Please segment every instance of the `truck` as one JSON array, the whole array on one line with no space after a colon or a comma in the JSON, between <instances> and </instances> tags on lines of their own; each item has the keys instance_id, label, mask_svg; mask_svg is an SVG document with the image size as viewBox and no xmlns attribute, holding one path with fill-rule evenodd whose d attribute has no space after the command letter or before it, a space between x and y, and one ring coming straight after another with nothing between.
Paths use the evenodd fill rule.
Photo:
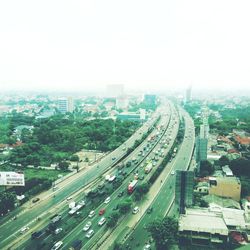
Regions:
<instances>
[{"instance_id":1,"label":"truck","mask_svg":"<svg viewBox=\"0 0 250 250\"><path fill-rule=\"evenodd\" d=\"M129 183L128 188L128 193L131 194L132 194L135 189L136 186L138 182L138 180L133 180L133 181Z\"/></svg>"},{"instance_id":2,"label":"truck","mask_svg":"<svg viewBox=\"0 0 250 250\"><path fill-rule=\"evenodd\" d=\"M54 224L61 220L62 216L59 214L57 214L51 218L51 222Z\"/></svg>"},{"instance_id":3,"label":"truck","mask_svg":"<svg viewBox=\"0 0 250 250\"><path fill-rule=\"evenodd\" d=\"M77 207L78 206L74 207L68 212L69 215L73 215L78 209Z\"/></svg>"},{"instance_id":4,"label":"truck","mask_svg":"<svg viewBox=\"0 0 250 250\"><path fill-rule=\"evenodd\" d=\"M71 209L75 207L76 205L77 204L73 201L69 203L69 209Z\"/></svg>"},{"instance_id":5,"label":"truck","mask_svg":"<svg viewBox=\"0 0 250 250\"><path fill-rule=\"evenodd\" d=\"M152 170L153 166L152 162L148 163L144 169L145 173L147 174Z\"/></svg>"}]
</instances>

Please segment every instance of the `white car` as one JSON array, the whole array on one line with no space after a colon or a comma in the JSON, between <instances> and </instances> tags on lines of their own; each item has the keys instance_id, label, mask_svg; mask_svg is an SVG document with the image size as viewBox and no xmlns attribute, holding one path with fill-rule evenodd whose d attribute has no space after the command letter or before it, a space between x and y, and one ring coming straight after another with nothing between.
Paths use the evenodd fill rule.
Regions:
<instances>
[{"instance_id":1,"label":"white car","mask_svg":"<svg viewBox=\"0 0 250 250\"><path fill-rule=\"evenodd\" d=\"M139 207L137 205L133 210L134 211L131 213L136 214L139 212Z\"/></svg>"},{"instance_id":2,"label":"white car","mask_svg":"<svg viewBox=\"0 0 250 250\"><path fill-rule=\"evenodd\" d=\"M29 227L23 227L22 229L21 227L20 233L22 234L29 230Z\"/></svg>"},{"instance_id":3,"label":"white car","mask_svg":"<svg viewBox=\"0 0 250 250\"><path fill-rule=\"evenodd\" d=\"M172 170L171 175L174 175L175 173L175 171L173 171Z\"/></svg>"},{"instance_id":4,"label":"white car","mask_svg":"<svg viewBox=\"0 0 250 250\"><path fill-rule=\"evenodd\" d=\"M90 212L88 216L90 218L91 218L95 215L95 211L93 210L91 211Z\"/></svg>"},{"instance_id":5,"label":"white car","mask_svg":"<svg viewBox=\"0 0 250 250\"><path fill-rule=\"evenodd\" d=\"M63 242L61 241L57 242L51 249L52 250L56 250L60 248L63 244Z\"/></svg>"},{"instance_id":6,"label":"white car","mask_svg":"<svg viewBox=\"0 0 250 250\"><path fill-rule=\"evenodd\" d=\"M98 225L101 226L106 222L106 218L104 217L103 217L99 220Z\"/></svg>"},{"instance_id":7,"label":"white car","mask_svg":"<svg viewBox=\"0 0 250 250\"><path fill-rule=\"evenodd\" d=\"M62 230L62 228L58 228L55 230L55 234L59 234Z\"/></svg>"},{"instance_id":8,"label":"white car","mask_svg":"<svg viewBox=\"0 0 250 250\"><path fill-rule=\"evenodd\" d=\"M72 197L67 197L66 201L68 201L72 199Z\"/></svg>"},{"instance_id":9,"label":"white car","mask_svg":"<svg viewBox=\"0 0 250 250\"><path fill-rule=\"evenodd\" d=\"M83 231L88 231L92 224L91 221L88 221L85 226L84 225Z\"/></svg>"},{"instance_id":10,"label":"white car","mask_svg":"<svg viewBox=\"0 0 250 250\"><path fill-rule=\"evenodd\" d=\"M107 197L104 202L106 204L110 202L111 200L111 198L109 197Z\"/></svg>"},{"instance_id":11,"label":"white car","mask_svg":"<svg viewBox=\"0 0 250 250\"><path fill-rule=\"evenodd\" d=\"M94 232L95 231L91 229L91 231L90 229L86 235L84 235L88 238L91 238L93 236Z\"/></svg>"}]
</instances>

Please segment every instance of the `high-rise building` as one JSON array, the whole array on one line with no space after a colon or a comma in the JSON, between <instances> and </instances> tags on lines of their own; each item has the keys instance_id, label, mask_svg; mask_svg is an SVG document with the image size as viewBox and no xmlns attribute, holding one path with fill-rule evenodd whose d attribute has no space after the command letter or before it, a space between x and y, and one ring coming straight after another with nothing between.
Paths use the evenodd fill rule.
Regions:
<instances>
[{"instance_id":1,"label":"high-rise building","mask_svg":"<svg viewBox=\"0 0 250 250\"><path fill-rule=\"evenodd\" d=\"M176 173L175 193L175 203L177 206L180 214L184 214L185 212L185 207L191 207L193 204L193 195L194 177L194 173L193 171L189 171L177 170Z\"/></svg>"},{"instance_id":2,"label":"high-rise building","mask_svg":"<svg viewBox=\"0 0 250 250\"><path fill-rule=\"evenodd\" d=\"M66 98L68 99L68 112L72 113L74 110L74 99L71 97Z\"/></svg>"},{"instance_id":3,"label":"high-rise building","mask_svg":"<svg viewBox=\"0 0 250 250\"><path fill-rule=\"evenodd\" d=\"M74 102L72 97L67 97L69 98L59 98L58 101L58 109L60 113L64 114L68 112L73 112L74 108Z\"/></svg>"},{"instance_id":4,"label":"high-rise building","mask_svg":"<svg viewBox=\"0 0 250 250\"><path fill-rule=\"evenodd\" d=\"M115 98L119 96L122 96L124 93L124 85L122 84L109 84L109 86L108 84L106 88L107 94L106 92L107 97L110 97Z\"/></svg>"},{"instance_id":5,"label":"high-rise building","mask_svg":"<svg viewBox=\"0 0 250 250\"><path fill-rule=\"evenodd\" d=\"M200 134L196 139L196 160L198 168L198 173L200 170L200 162L202 161L206 161L207 159L207 150L208 142L209 130L208 117L207 112L203 112L203 124L200 125Z\"/></svg>"},{"instance_id":6,"label":"high-rise building","mask_svg":"<svg viewBox=\"0 0 250 250\"><path fill-rule=\"evenodd\" d=\"M185 100L186 102L190 102L192 99L192 86L191 85L187 88L186 92L186 96Z\"/></svg>"}]
</instances>

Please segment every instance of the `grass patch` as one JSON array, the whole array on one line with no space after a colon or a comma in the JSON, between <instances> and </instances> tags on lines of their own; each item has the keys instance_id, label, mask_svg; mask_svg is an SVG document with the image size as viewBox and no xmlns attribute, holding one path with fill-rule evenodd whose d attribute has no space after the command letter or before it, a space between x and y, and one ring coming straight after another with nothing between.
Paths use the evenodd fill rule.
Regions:
<instances>
[{"instance_id":1,"label":"grass patch","mask_svg":"<svg viewBox=\"0 0 250 250\"><path fill-rule=\"evenodd\" d=\"M58 175L66 175L70 172L65 172L61 170L55 170L53 169L49 170L45 169L29 168L25 168L27 169L22 170L24 169L20 170L23 171L25 175L25 179L26 181L34 178L38 178L50 180L54 181L54 180L58 179ZM18 171L18 169L14 168L15 167L5 165L0 167L0 171Z\"/></svg>"},{"instance_id":2,"label":"grass patch","mask_svg":"<svg viewBox=\"0 0 250 250\"><path fill-rule=\"evenodd\" d=\"M58 179L58 175L65 175L69 173L70 172L66 172L58 170L53 170L39 169L35 169L29 168L24 170L25 175L25 179L28 180L34 178L38 178L50 180L54 181L54 180Z\"/></svg>"}]
</instances>

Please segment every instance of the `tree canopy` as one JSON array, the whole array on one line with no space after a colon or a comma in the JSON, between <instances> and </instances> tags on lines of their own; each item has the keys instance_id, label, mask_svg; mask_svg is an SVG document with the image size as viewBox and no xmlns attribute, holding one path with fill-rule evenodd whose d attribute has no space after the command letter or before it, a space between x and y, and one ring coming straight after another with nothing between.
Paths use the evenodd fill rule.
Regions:
<instances>
[{"instance_id":1,"label":"tree canopy","mask_svg":"<svg viewBox=\"0 0 250 250\"><path fill-rule=\"evenodd\" d=\"M147 226L147 230L152 236L155 242L157 250L158 249L163 249L165 250L170 249L171 245L172 245L177 241L178 237L178 222L175 218L171 217L167 217L162 220L158 219L151 223Z\"/></svg>"}]
</instances>

